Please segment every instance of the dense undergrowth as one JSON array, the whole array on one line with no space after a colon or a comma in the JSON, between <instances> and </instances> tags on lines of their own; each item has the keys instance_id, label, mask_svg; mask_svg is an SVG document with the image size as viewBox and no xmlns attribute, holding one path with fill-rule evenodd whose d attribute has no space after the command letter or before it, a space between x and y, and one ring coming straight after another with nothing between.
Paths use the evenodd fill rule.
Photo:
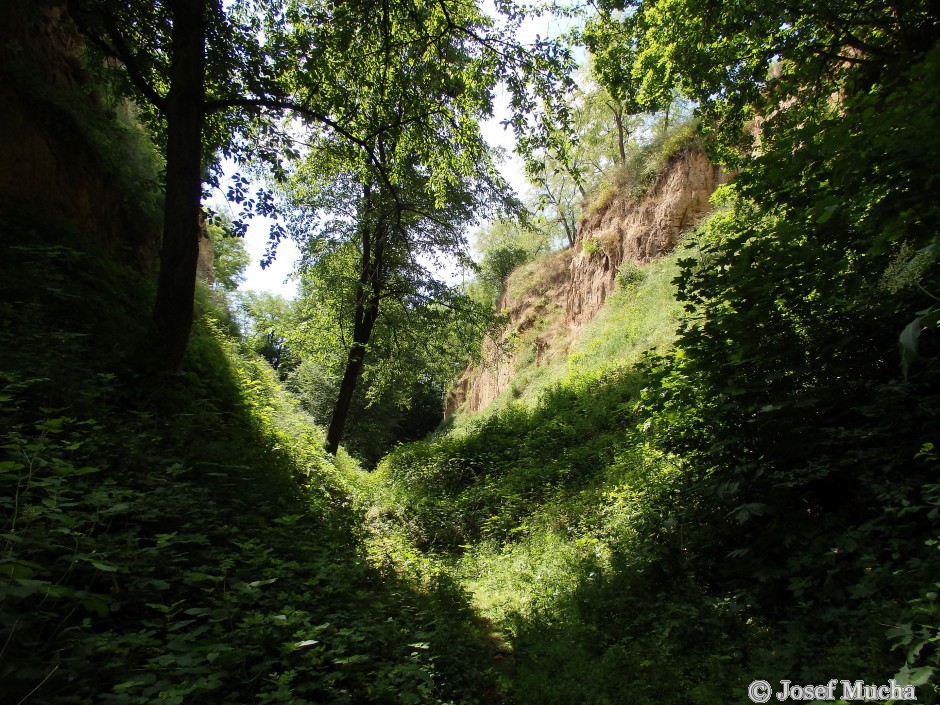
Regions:
<instances>
[{"instance_id":1,"label":"dense undergrowth","mask_svg":"<svg viewBox=\"0 0 940 705\"><path fill-rule=\"evenodd\" d=\"M733 601L708 595L667 556L681 545L674 507L688 465L646 443L636 425L642 398L650 393L650 370L644 367L642 351L667 346L675 325L675 289L667 284L676 271L676 255L629 273L599 316L543 381L535 376L531 393L514 399L510 392L476 419L464 419L457 429L420 443L400 447L385 459L374 474L360 477L359 495L368 507L377 542L420 549L412 560L428 562L455 576L474 596L475 605L501 630L508 643L503 687L512 703L723 702L743 678L743 653L760 631L739 621Z\"/></svg>"},{"instance_id":2,"label":"dense undergrowth","mask_svg":"<svg viewBox=\"0 0 940 705\"><path fill-rule=\"evenodd\" d=\"M476 606L501 629L511 646L502 684L512 703L746 702L746 684L755 679L824 683L834 677L880 684L893 677L923 684L934 666L936 555L937 490L928 469L935 461L931 446L912 448L905 475L885 471L912 416L897 409L889 422L868 406L858 411L874 421L873 428L825 429L833 445L813 459L814 478L801 483L793 470L765 483L761 495L742 491L739 467L707 464L688 450L703 419L676 418L669 402L682 383L684 352L598 374L573 376L544 392L534 406L517 403L449 433L393 452L361 487L376 533L394 544L417 546L431 563L442 565L473 593ZM820 482L827 464L837 467L844 458L858 478L833 489ZM922 685L918 702L934 702L932 691ZM735 441L728 428L718 447ZM827 495L831 503L825 513L817 503ZM679 438L686 444L681 455L674 447Z\"/></svg>"},{"instance_id":3,"label":"dense undergrowth","mask_svg":"<svg viewBox=\"0 0 940 705\"><path fill-rule=\"evenodd\" d=\"M556 378L555 385L429 440L396 449L361 486L376 531L418 547L472 590L476 603L508 635L513 651L504 673L504 689L516 703L746 703L748 682L828 683L830 679L916 685L918 703L937 702L940 519L937 347L929 316L938 286L936 180L936 112L937 51L890 86L876 85L821 114L785 116L784 137L766 136L763 151L715 199L718 209L695 238L699 249L679 261L678 299L685 309L674 350L647 355L635 366Z\"/></svg>"},{"instance_id":4,"label":"dense undergrowth","mask_svg":"<svg viewBox=\"0 0 940 705\"><path fill-rule=\"evenodd\" d=\"M2 220L0 366L2 416L0 578L0 699L9 703L391 702L400 703L483 702L488 695L476 628L460 591L442 575L407 581L370 563L357 532L359 521L348 505L341 475L321 450L323 436L278 385L275 373L258 357L244 353L232 337L223 303L203 291L200 315L183 375L161 384L134 376L127 352L141 331L151 286L63 226L7 211Z\"/></svg>"}]
</instances>

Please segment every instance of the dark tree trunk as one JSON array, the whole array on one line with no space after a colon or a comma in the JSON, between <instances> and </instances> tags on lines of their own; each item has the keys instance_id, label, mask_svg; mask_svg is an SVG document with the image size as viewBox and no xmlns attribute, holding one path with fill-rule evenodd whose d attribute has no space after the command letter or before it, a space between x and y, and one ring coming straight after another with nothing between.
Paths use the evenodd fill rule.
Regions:
<instances>
[{"instance_id":1,"label":"dark tree trunk","mask_svg":"<svg viewBox=\"0 0 940 705\"><path fill-rule=\"evenodd\" d=\"M384 231L380 225L371 235L367 227L363 228L362 256L356 295L356 303L352 344L348 352L346 365L327 433L325 446L328 453L335 456L342 440L354 392L361 372L363 368L368 344L378 317L380 300L383 286L384 252Z\"/></svg>"},{"instance_id":2,"label":"dark tree trunk","mask_svg":"<svg viewBox=\"0 0 940 705\"><path fill-rule=\"evenodd\" d=\"M618 135L618 145L620 164L623 167L626 163L626 155L625 148L626 138L623 120L624 116L621 108L611 108L615 119Z\"/></svg>"},{"instance_id":3,"label":"dark tree trunk","mask_svg":"<svg viewBox=\"0 0 940 705\"><path fill-rule=\"evenodd\" d=\"M355 339L347 355L347 361L336 402L335 403L327 434L326 449L328 453L335 456L342 440L353 396L359 377L364 365L366 350L366 343ZM361 337L368 339L371 332L365 333L365 328Z\"/></svg>"},{"instance_id":4,"label":"dark tree trunk","mask_svg":"<svg viewBox=\"0 0 940 705\"><path fill-rule=\"evenodd\" d=\"M169 91L166 97L164 114L167 122L166 179L163 235L157 293L151 324L148 358L151 365L158 372L174 372L179 370L189 339L192 323L197 263L202 185L202 135L205 109L206 19L205 3L201 0L169 0L172 16L172 62Z\"/></svg>"},{"instance_id":5,"label":"dark tree trunk","mask_svg":"<svg viewBox=\"0 0 940 705\"><path fill-rule=\"evenodd\" d=\"M566 235L569 247L573 247L575 243L576 236L576 232L575 228L569 223L567 218L562 214L561 219Z\"/></svg>"}]
</instances>

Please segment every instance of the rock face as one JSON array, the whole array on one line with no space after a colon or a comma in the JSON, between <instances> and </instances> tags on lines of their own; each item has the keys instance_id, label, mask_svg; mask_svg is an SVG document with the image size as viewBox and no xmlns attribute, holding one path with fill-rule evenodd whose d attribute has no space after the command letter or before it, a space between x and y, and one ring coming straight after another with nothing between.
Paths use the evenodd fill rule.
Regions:
<instances>
[{"instance_id":1,"label":"rock face","mask_svg":"<svg viewBox=\"0 0 940 705\"><path fill-rule=\"evenodd\" d=\"M197 278L203 280L210 285L215 284L214 265L214 255L213 244L208 232L205 219L200 219L200 234L198 246L197 273Z\"/></svg>"},{"instance_id":2,"label":"rock face","mask_svg":"<svg viewBox=\"0 0 940 705\"><path fill-rule=\"evenodd\" d=\"M617 273L625 263L647 263L671 251L686 231L698 224L709 211L709 199L716 187L728 179L721 169L711 164L700 149L686 148L673 155L666 163L657 180L641 198L635 200L623 194L610 199L604 206L581 217L575 246L513 272L498 305L509 314L509 326L499 341L485 341L482 364L469 366L449 394L445 404L445 417L460 409L473 413L486 407L509 387L520 353L511 351L511 340L532 330L538 321L550 323L534 337L535 364L565 350L573 335L596 316L613 290Z\"/></svg>"},{"instance_id":3,"label":"rock face","mask_svg":"<svg viewBox=\"0 0 940 705\"><path fill-rule=\"evenodd\" d=\"M26 3L0 3L0 205L25 213L36 213L56 219L95 238L119 259L147 272L155 269L160 225L143 222L137 204L128 202L118 168L103 161L101 152L91 148L85 129L90 121L99 120L104 130L116 125L116 121L93 92L80 60L80 43L61 2L39 3L33 8Z\"/></svg>"},{"instance_id":4,"label":"rock face","mask_svg":"<svg viewBox=\"0 0 940 705\"><path fill-rule=\"evenodd\" d=\"M684 232L696 225L709 210L709 198L717 186L725 180L721 169L711 164L699 149L684 149L668 161L652 189L640 199L615 198L603 209L583 217L579 226L578 241L582 242L581 251L572 263L565 305L567 319L572 326L580 326L591 320L597 313L613 289L616 274L625 262L646 263L667 254L675 247ZM584 247L585 240L594 246Z\"/></svg>"},{"instance_id":5,"label":"rock face","mask_svg":"<svg viewBox=\"0 0 940 705\"><path fill-rule=\"evenodd\" d=\"M445 400L445 419L461 407L472 413L487 407L510 384L521 352L512 345L519 336L533 336L537 363L551 352L552 342L564 337L564 305L570 284L570 275L575 249L571 248L548 255L536 263L525 264L512 274L496 307L509 313L509 324L498 340L487 338L483 342L482 363L468 366Z\"/></svg>"}]
</instances>

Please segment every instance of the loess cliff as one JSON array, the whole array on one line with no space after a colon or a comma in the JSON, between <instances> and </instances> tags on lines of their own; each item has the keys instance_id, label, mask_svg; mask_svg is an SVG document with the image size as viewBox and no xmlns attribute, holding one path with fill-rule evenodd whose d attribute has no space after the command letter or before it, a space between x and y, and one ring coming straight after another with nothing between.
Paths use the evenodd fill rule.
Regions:
<instances>
[{"instance_id":1,"label":"loess cliff","mask_svg":"<svg viewBox=\"0 0 940 705\"><path fill-rule=\"evenodd\" d=\"M538 366L567 353L578 332L598 315L615 286L617 274L627 263L642 264L658 259L673 250L684 233L699 223L709 211L711 193L728 178L719 167L712 165L701 150L689 147L679 151L667 160L655 181L639 199L626 194L615 194L587 211L581 218L575 246L520 267L510 276L498 305L509 315L509 323L499 340L484 342L483 363L469 366L448 395L444 412L448 417L459 411L473 413L484 409L508 388L523 357Z\"/></svg>"},{"instance_id":2,"label":"loess cliff","mask_svg":"<svg viewBox=\"0 0 940 705\"><path fill-rule=\"evenodd\" d=\"M35 212L94 238L118 260L147 272L155 270L160 233L158 216L160 204L153 201L161 162L152 147L141 148L150 142L136 121L134 105L124 99L103 95L82 62L82 43L61 1L42 3L0 3L0 146L0 207L25 215Z\"/></svg>"}]
</instances>

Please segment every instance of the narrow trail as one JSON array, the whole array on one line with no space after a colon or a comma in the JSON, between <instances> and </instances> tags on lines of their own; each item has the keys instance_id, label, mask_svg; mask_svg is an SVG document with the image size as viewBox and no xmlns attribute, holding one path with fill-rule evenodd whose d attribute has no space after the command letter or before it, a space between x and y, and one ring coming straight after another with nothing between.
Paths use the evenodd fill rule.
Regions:
<instances>
[{"instance_id":1,"label":"narrow trail","mask_svg":"<svg viewBox=\"0 0 940 705\"><path fill-rule=\"evenodd\" d=\"M464 616L465 626L475 635L474 640L483 662L475 664L468 661L465 665L468 671L481 664L485 672L491 672L493 676L488 683L484 684L480 694L482 705L510 705L505 687L512 680L515 667L513 644L509 635L495 622L483 614L479 606L474 603L474 597L461 583L460 579L454 575L452 567L434 555L423 552L409 544L387 525L381 522L374 511L366 511L361 516L360 528L372 563L383 573L394 575L425 590L432 590L434 583L447 583L454 587L466 612Z\"/></svg>"}]
</instances>

